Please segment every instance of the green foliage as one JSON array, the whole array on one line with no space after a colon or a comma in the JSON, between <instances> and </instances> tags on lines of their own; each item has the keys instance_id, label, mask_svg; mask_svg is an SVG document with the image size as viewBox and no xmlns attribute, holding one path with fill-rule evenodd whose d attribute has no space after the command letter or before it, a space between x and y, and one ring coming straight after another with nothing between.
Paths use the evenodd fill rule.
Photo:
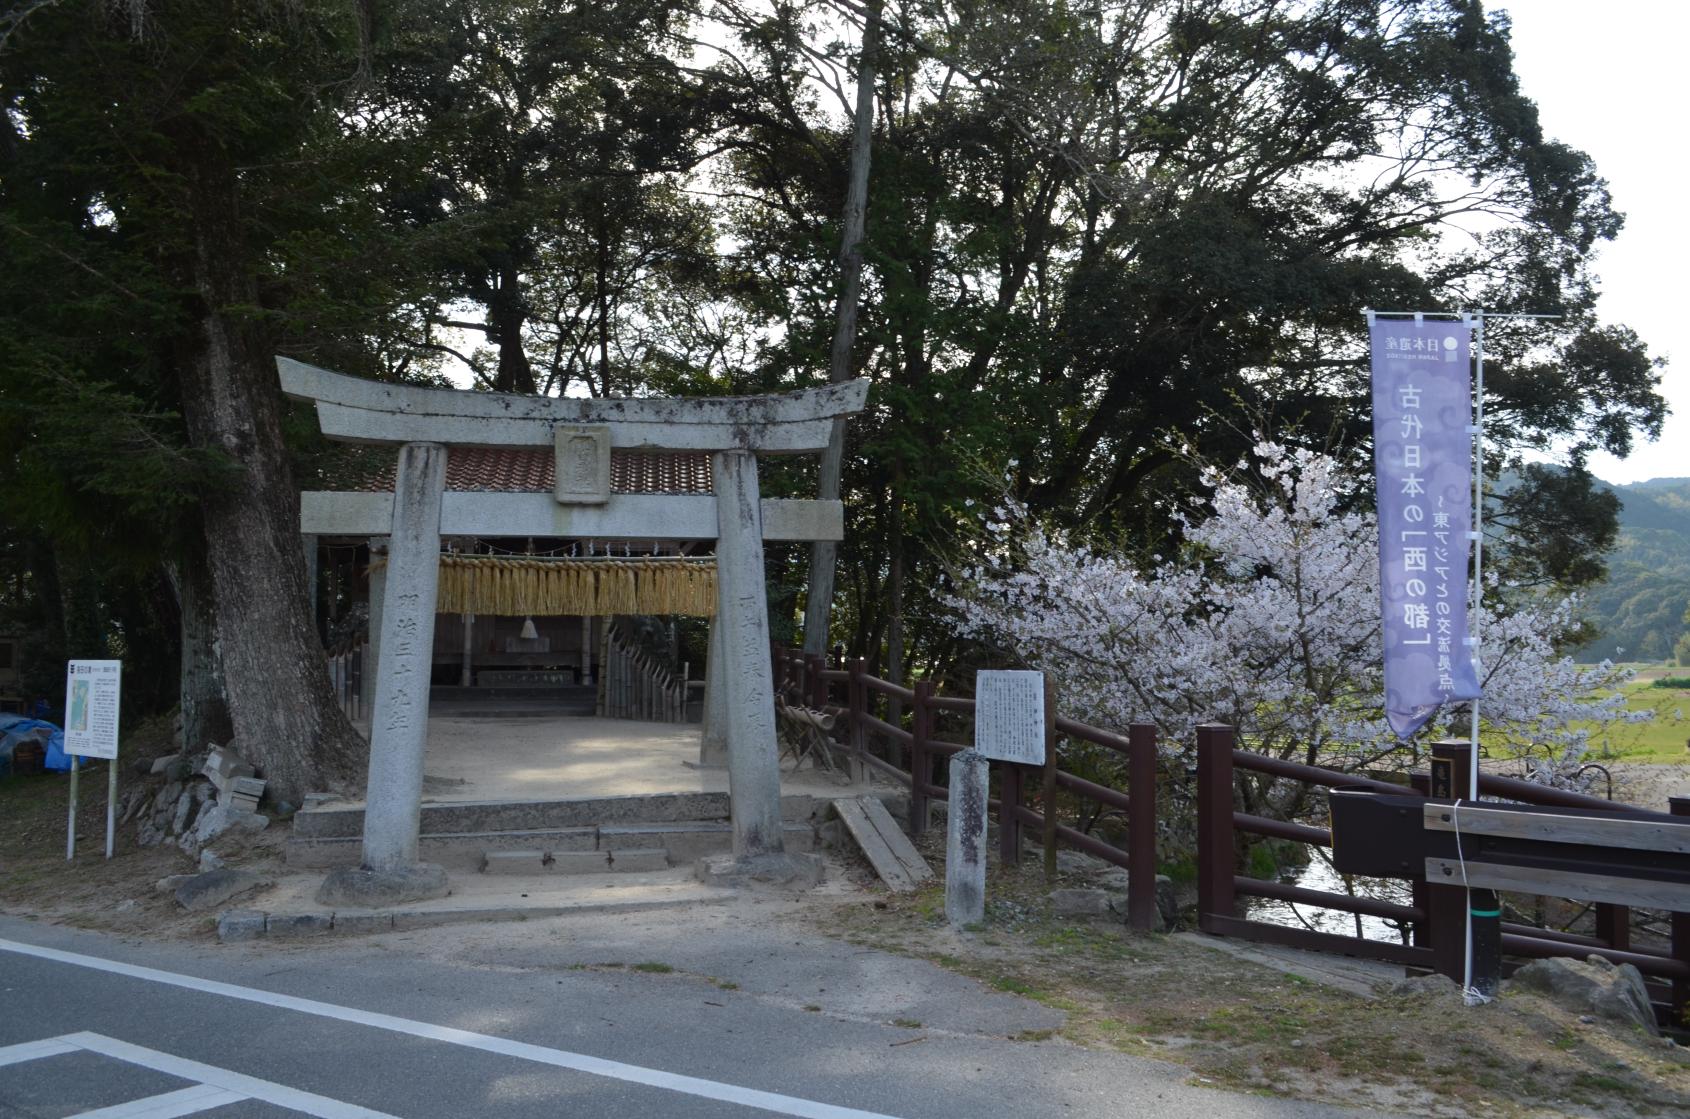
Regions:
<instances>
[{"instance_id":1,"label":"green foliage","mask_svg":"<svg viewBox=\"0 0 1690 1119\"><path fill-rule=\"evenodd\" d=\"M1582 602L1583 611L1599 636L1578 650L1576 659L1593 662L1604 659L1652 662L1669 660L1690 648L1690 554L1690 479L1661 479L1614 488L1612 492L1624 504L1618 516L1618 533L1606 580L1589 588Z\"/></svg>"}]
</instances>

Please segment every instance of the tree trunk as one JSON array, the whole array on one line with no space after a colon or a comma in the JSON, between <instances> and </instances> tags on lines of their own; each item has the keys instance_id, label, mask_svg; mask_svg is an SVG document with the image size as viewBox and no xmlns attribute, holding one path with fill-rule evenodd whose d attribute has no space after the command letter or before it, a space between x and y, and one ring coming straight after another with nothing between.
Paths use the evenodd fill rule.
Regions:
<instances>
[{"instance_id":1,"label":"tree trunk","mask_svg":"<svg viewBox=\"0 0 1690 1119\"><path fill-rule=\"evenodd\" d=\"M180 748L185 752L195 752L209 743L227 744L234 736L217 647L214 589L206 560L195 541L181 551L180 558L167 569L176 593L180 616L181 638L179 697L181 720Z\"/></svg>"},{"instance_id":2,"label":"tree trunk","mask_svg":"<svg viewBox=\"0 0 1690 1119\"><path fill-rule=\"evenodd\" d=\"M184 418L193 444L222 451L243 467L229 484L205 495L202 506L204 542L216 609L216 630L230 717L240 749L262 769L275 799L299 803L304 792L358 781L367 748L334 699L321 647L308 612L297 493L291 478L281 432L281 397L269 340L252 310L260 301L240 222L237 177L214 141L198 135L181 144L194 242L190 277L198 299L196 335L182 365Z\"/></svg>"},{"instance_id":3,"label":"tree trunk","mask_svg":"<svg viewBox=\"0 0 1690 1119\"><path fill-rule=\"evenodd\" d=\"M874 110L875 53L878 40L881 4L876 0L870 6L863 33L840 257L840 284L836 314L836 328L830 356L829 382L840 382L849 378L861 295L862 245L866 222L866 204ZM804 628L804 652L814 654L826 653L837 563L837 542L814 541L811 550ZM818 482L818 499L837 500L840 495L846 419L834 419L828 444L821 457Z\"/></svg>"},{"instance_id":4,"label":"tree trunk","mask_svg":"<svg viewBox=\"0 0 1690 1119\"><path fill-rule=\"evenodd\" d=\"M495 296L488 309L498 347L498 364L495 383L496 391L532 394L536 389L532 367L525 350L523 328L526 322L526 312L523 305L520 274L514 265L506 265L500 269Z\"/></svg>"}]
</instances>

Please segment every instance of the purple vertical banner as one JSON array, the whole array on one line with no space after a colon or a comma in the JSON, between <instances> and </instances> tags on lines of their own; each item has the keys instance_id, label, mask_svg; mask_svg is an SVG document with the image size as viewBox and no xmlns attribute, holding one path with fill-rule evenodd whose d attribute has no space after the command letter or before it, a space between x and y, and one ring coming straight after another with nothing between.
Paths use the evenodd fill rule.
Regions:
<instances>
[{"instance_id":1,"label":"purple vertical banner","mask_svg":"<svg viewBox=\"0 0 1690 1119\"><path fill-rule=\"evenodd\" d=\"M1411 736L1446 702L1478 698L1481 691L1473 653L1466 643L1472 473L1470 323L1463 322L1372 319L1371 324L1372 382L1383 631L1385 710L1389 726L1401 739Z\"/></svg>"}]
</instances>

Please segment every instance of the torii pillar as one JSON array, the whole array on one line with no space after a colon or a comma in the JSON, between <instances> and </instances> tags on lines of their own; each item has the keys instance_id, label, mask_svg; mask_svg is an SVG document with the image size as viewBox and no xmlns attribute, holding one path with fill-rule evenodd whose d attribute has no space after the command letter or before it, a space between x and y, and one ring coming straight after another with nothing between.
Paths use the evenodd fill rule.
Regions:
<instances>
[{"instance_id":1,"label":"torii pillar","mask_svg":"<svg viewBox=\"0 0 1690 1119\"><path fill-rule=\"evenodd\" d=\"M448 450L440 444L419 442L403 445L398 456L386 576L380 616L376 691L371 720L371 739L361 864L356 868L336 868L318 891L318 899L325 904L373 906L444 896L449 890L444 868L418 860L418 851L434 627L437 603L441 512Z\"/></svg>"}]
</instances>

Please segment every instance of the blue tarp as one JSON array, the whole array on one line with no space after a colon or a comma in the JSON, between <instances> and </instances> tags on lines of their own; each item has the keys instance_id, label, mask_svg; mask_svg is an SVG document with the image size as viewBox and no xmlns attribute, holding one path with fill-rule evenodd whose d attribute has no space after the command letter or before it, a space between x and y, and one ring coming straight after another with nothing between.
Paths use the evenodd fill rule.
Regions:
<instances>
[{"instance_id":1,"label":"blue tarp","mask_svg":"<svg viewBox=\"0 0 1690 1119\"><path fill-rule=\"evenodd\" d=\"M9 771L13 749L26 740L44 741L46 749L45 765L48 770L68 773L73 761L64 751L64 737L62 729L51 723L14 714L0 714L0 760L5 762L5 770ZM86 759L81 759L81 764L86 764Z\"/></svg>"}]
</instances>

